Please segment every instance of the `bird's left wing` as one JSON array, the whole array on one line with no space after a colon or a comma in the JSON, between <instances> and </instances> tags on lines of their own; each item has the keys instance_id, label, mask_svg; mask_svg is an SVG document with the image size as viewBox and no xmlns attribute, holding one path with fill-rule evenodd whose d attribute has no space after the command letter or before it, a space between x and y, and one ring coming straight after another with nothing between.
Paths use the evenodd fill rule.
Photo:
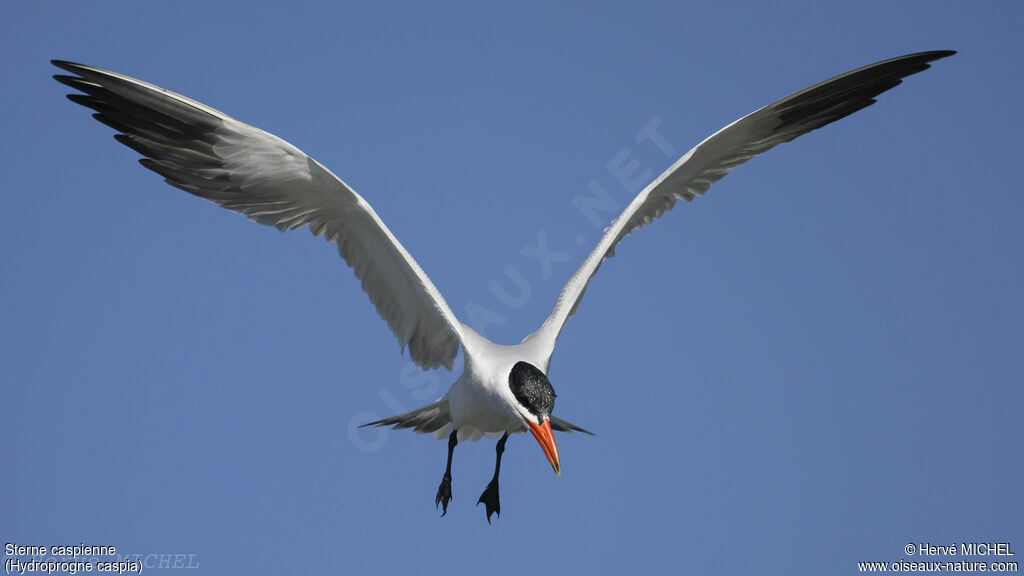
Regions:
<instances>
[{"instance_id":1,"label":"bird's left wing","mask_svg":"<svg viewBox=\"0 0 1024 576\"><path fill-rule=\"evenodd\" d=\"M145 156L140 162L172 185L282 231L308 227L311 233L336 244L340 256L351 266L381 317L386 320L403 349L408 346L411 359L424 369L444 366L451 370L462 339L462 327L436 287L363 198L331 172L287 142L193 100L139 80L105 70L64 61L52 61L55 65L77 76L55 75L57 80L84 93L67 95L70 100L96 110L95 118L120 132L114 138Z\"/></svg>"},{"instance_id":2,"label":"bird's left wing","mask_svg":"<svg viewBox=\"0 0 1024 576\"><path fill-rule=\"evenodd\" d=\"M739 165L777 145L847 116L874 103L876 96L900 84L903 78L930 68L929 62L952 55L954 51L933 51L907 55L883 61L848 72L805 89L758 110L721 129L688 152L641 192L606 230L598 244L562 290L550 315L539 330L525 339L524 344L532 345L549 359L565 321L575 313L590 280L605 259L613 256L616 245L630 233L660 217L680 199L690 201L706 192L710 186Z\"/></svg>"}]
</instances>

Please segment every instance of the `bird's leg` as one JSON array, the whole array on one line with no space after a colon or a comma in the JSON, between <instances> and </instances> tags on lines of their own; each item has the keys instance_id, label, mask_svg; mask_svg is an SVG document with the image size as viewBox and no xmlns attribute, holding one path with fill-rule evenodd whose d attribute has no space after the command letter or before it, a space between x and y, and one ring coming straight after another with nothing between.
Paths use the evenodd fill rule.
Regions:
<instances>
[{"instance_id":1,"label":"bird's leg","mask_svg":"<svg viewBox=\"0 0 1024 576\"><path fill-rule=\"evenodd\" d=\"M485 504L488 523L490 524L491 515L495 513L500 517L499 484L499 477L501 460L505 445L508 438L507 431L498 442L496 446L496 463L493 477L482 494L477 504L483 503Z\"/></svg>"},{"instance_id":2,"label":"bird's leg","mask_svg":"<svg viewBox=\"0 0 1024 576\"><path fill-rule=\"evenodd\" d=\"M451 468L453 452L458 442L457 434L457 430L453 430L449 437L446 469L438 489L435 501L435 509L439 503L443 509L442 517L446 514L448 504L452 498L451 479Z\"/></svg>"}]
</instances>

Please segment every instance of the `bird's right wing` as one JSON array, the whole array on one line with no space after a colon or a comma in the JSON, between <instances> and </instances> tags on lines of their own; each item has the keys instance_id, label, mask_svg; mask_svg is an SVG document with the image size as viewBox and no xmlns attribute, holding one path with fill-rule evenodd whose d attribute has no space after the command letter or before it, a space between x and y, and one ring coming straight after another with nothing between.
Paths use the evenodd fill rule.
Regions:
<instances>
[{"instance_id":1,"label":"bird's right wing","mask_svg":"<svg viewBox=\"0 0 1024 576\"><path fill-rule=\"evenodd\" d=\"M532 345L549 360L557 339L567 319L574 314L592 277L605 259L613 256L616 245L628 234L660 217L680 199L690 201L706 192L710 186L741 164L777 145L847 116L874 103L876 96L900 84L903 78L930 68L929 62L952 55L954 51L933 51L907 55L883 61L848 72L805 89L758 110L721 129L688 152L641 192L606 230L598 244L562 290L550 315L539 330L525 339L524 344Z\"/></svg>"},{"instance_id":2,"label":"bird's right wing","mask_svg":"<svg viewBox=\"0 0 1024 576\"><path fill-rule=\"evenodd\" d=\"M82 92L67 97L98 112L93 117L120 132L114 138L145 156L140 162L172 185L282 231L308 227L311 233L336 244L340 256L351 266L381 317L385 319L403 349L408 346L412 361L424 369L444 366L451 370L462 339L462 327L436 287L363 198L331 172L287 142L190 99L142 81L105 70L64 61L52 61L55 65L78 76L56 75L55 79Z\"/></svg>"}]
</instances>

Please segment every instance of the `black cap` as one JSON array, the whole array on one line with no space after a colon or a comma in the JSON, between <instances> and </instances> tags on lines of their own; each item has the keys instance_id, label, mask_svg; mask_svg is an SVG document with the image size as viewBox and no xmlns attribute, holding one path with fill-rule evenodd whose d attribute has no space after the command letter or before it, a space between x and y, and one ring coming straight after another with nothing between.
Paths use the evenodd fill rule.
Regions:
<instances>
[{"instance_id":1,"label":"black cap","mask_svg":"<svg viewBox=\"0 0 1024 576\"><path fill-rule=\"evenodd\" d=\"M552 386L544 373L534 366L526 362L520 361L512 368L509 378L509 386L517 401L541 421L551 416L556 395Z\"/></svg>"}]
</instances>

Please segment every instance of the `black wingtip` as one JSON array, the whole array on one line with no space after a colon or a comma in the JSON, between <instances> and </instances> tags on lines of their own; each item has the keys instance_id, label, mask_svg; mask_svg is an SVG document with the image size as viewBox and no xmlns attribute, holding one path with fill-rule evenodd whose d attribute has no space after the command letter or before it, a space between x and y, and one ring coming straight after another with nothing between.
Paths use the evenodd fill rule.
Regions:
<instances>
[{"instance_id":1,"label":"black wingtip","mask_svg":"<svg viewBox=\"0 0 1024 576\"><path fill-rule=\"evenodd\" d=\"M62 74L56 74L51 77L60 83L75 89L82 89L78 86L85 80L78 76L70 76Z\"/></svg>"},{"instance_id":2,"label":"black wingtip","mask_svg":"<svg viewBox=\"0 0 1024 576\"><path fill-rule=\"evenodd\" d=\"M921 64L921 71L928 69L932 62L955 55L958 52L954 50L936 50L917 53L894 59L907 60L915 60ZM916 72L910 72L905 75L910 75Z\"/></svg>"},{"instance_id":3,"label":"black wingtip","mask_svg":"<svg viewBox=\"0 0 1024 576\"><path fill-rule=\"evenodd\" d=\"M958 52L954 50L938 50L936 51L930 51L921 53L917 55L923 57L923 66L925 69L930 68L930 63L945 58L955 55Z\"/></svg>"},{"instance_id":4,"label":"black wingtip","mask_svg":"<svg viewBox=\"0 0 1024 576\"><path fill-rule=\"evenodd\" d=\"M62 60L56 59L51 59L50 62L52 65L59 68L72 73L79 73L76 71L88 68L85 65L69 61Z\"/></svg>"},{"instance_id":5,"label":"black wingtip","mask_svg":"<svg viewBox=\"0 0 1024 576\"><path fill-rule=\"evenodd\" d=\"M898 60L910 60L915 59L922 60L926 62L930 62L951 56L957 54L957 51L953 50L933 50L931 51L925 51L903 55L889 59L889 61Z\"/></svg>"}]
</instances>

